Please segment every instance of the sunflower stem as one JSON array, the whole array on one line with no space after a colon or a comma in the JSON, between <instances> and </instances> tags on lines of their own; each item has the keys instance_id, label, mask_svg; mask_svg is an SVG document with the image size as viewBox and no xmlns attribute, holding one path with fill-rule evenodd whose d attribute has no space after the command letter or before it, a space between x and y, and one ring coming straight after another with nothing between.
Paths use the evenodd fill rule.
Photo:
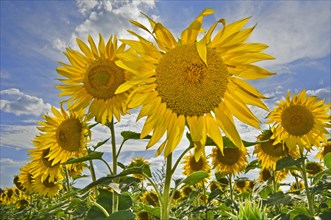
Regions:
<instances>
[{"instance_id":1,"label":"sunflower stem","mask_svg":"<svg viewBox=\"0 0 331 220\"><path fill-rule=\"evenodd\" d=\"M230 197L232 203L234 201L233 197L233 193L232 178L232 174L229 174L229 181L230 193Z\"/></svg>"},{"instance_id":2,"label":"sunflower stem","mask_svg":"<svg viewBox=\"0 0 331 220\"><path fill-rule=\"evenodd\" d=\"M106 217L109 217L109 214L105 208L98 203L94 201L92 201L92 204L98 208L103 212Z\"/></svg>"},{"instance_id":3,"label":"sunflower stem","mask_svg":"<svg viewBox=\"0 0 331 220\"><path fill-rule=\"evenodd\" d=\"M89 167L93 183L94 182L96 181L96 177L94 168L92 160L89 160L90 167L89 165ZM95 186L94 189L95 198L97 198L98 194L97 190L97 186Z\"/></svg>"},{"instance_id":4,"label":"sunflower stem","mask_svg":"<svg viewBox=\"0 0 331 220\"><path fill-rule=\"evenodd\" d=\"M274 170L272 170L273 180L273 190L275 194L277 191L278 191L276 177L276 171ZM276 203L275 208L276 215L278 215L279 211L279 207L280 208L278 204L277 205Z\"/></svg>"},{"instance_id":5,"label":"sunflower stem","mask_svg":"<svg viewBox=\"0 0 331 220\"><path fill-rule=\"evenodd\" d=\"M310 214L313 216L314 216L314 203L313 199L314 199L310 193L309 192L308 180L307 176L305 163L305 159L302 160L301 170L302 174L302 178L304 182L305 190L308 202L308 206ZM301 158L305 158L303 154L303 149L300 149L300 152Z\"/></svg>"},{"instance_id":6,"label":"sunflower stem","mask_svg":"<svg viewBox=\"0 0 331 220\"><path fill-rule=\"evenodd\" d=\"M184 150L182 154L180 155L171 171L171 175L174 173L181 160L189 150L193 148L193 146L189 146L188 148Z\"/></svg>"},{"instance_id":7,"label":"sunflower stem","mask_svg":"<svg viewBox=\"0 0 331 220\"><path fill-rule=\"evenodd\" d=\"M118 156L116 148L115 134L114 125L114 118L112 118L111 122L106 121L108 122L106 124L109 129L110 129L111 133L112 152L112 161L113 169L112 167L113 175L117 175L117 160ZM113 202L112 205L112 213L114 213L118 211L118 196L114 191L112 195ZM114 182L117 183L117 179L114 179Z\"/></svg>"},{"instance_id":8,"label":"sunflower stem","mask_svg":"<svg viewBox=\"0 0 331 220\"><path fill-rule=\"evenodd\" d=\"M172 173L172 153L170 153L167 158L166 161L166 174L164 186L163 196L162 200L163 200L162 204L161 213L161 220L167 220L169 219L170 207L171 201L169 201L169 196L170 188Z\"/></svg>"}]
</instances>

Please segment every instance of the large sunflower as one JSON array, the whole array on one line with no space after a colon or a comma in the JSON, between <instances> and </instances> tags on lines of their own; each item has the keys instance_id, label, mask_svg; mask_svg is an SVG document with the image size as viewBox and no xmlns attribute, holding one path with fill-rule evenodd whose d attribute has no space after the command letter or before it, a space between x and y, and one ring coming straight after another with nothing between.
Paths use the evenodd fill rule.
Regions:
<instances>
[{"instance_id":1,"label":"large sunflower","mask_svg":"<svg viewBox=\"0 0 331 220\"><path fill-rule=\"evenodd\" d=\"M221 173L222 174L230 174L235 175L240 172L244 170L248 162L246 157L247 153L247 152L246 148L224 148L223 153L222 153L218 147L212 149L212 152L210 156L212 157L212 163L217 172Z\"/></svg>"},{"instance_id":2,"label":"large sunflower","mask_svg":"<svg viewBox=\"0 0 331 220\"><path fill-rule=\"evenodd\" d=\"M100 34L99 44L97 48L93 39L90 35L88 38L90 49L85 43L79 39L77 39L78 45L83 53L67 47L65 54L69 60L70 64L59 63L63 66L57 68L57 72L66 79L61 79L62 85L58 85L57 88L61 91L60 96L72 96L67 100L72 103L71 109L77 110L88 107L88 114L103 124L112 120L113 114L119 122L120 120L120 115L126 113L125 106L129 91L114 95L116 89L122 84L127 81L128 73L119 67L114 63L117 59L115 54L124 52L125 48L124 44L118 47L116 36L110 37L106 45L103 38Z\"/></svg>"},{"instance_id":3,"label":"large sunflower","mask_svg":"<svg viewBox=\"0 0 331 220\"><path fill-rule=\"evenodd\" d=\"M133 50L126 53L118 54L119 60L115 64L133 73L132 77L125 83L118 87L115 94L127 91L137 85L128 99L128 108L142 107L137 119L147 116L141 135L142 139L152 131L152 137L146 148L149 148L158 142L167 131L167 137L159 147L156 154L160 154L164 149L164 156L169 155L179 143L182 137L186 122L190 130L195 146L196 161L204 154L204 147L207 135L212 138L222 151L223 147L221 129L237 147L244 147L234 123L233 116L245 123L259 129L259 121L246 105L251 104L269 110L261 100L264 96L244 80L258 79L268 77L273 74L266 70L252 64L258 61L272 59L274 58L261 52L268 46L258 43L244 43L255 27L242 29L248 20L248 18L227 25L223 18L214 23L204 35L202 39L198 41L198 34L202 31L201 26L204 17L215 12L210 9L205 9L181 34L180 39L177 41L170 31L161 24L156 22L147 16L152 27L152 31L136 21L132 21L132 23L149 32L157 42L158 48L151 42L132 32L140 40L122 40L123 43L130 45ZM223 23L223 28L212 38L212 33L219 23Z\"/></svg>"},{"instance_id":4,"label":"large sunflower","mask_svg":"<svg viewBox=\"0 0 331 220\"><path fill-rule=\"evenodd\" d=\"M76 112L70 111L69 113L64 110L61 105L61 111L58 111L56 108L52 107L52 111L54 116L47 115L43 115L44 121L39 122L40 126L38 128L42 133L34 140L34 144L40 149L46 150L49 149L48 155L47 157L49 161L52 161L51 166L53 166L56 164L65 162L69 159L75 157L81 157L87 154L86 144L90 135L90 131L87 124L87 119L84 114L83 110Z\"/></svg>"},{"instance_id":5,"label":"large sunflower","mask_svg":"<svg viewBox=\"0 0 331 220\"><path fill-rule=\"evenodd\" d=\"M268 169L270 168L274 170L276 169L276 165L277 161L283 157L290 155L291 157L296 158L299 156L299 152L295 150L290 152L289 151L286 145L281 144L283 143L273 144L275 140L271 139L272 134L271 130L265 130L259 135L257 139L260 143L256 145L255 146L254 150L254 154L257 154L257 157L261 164L263 169L264 168Z\"/></svg>"},{"instance_id":6,"label":"large sunflower","mask_svg":"<svg viewBox=\"0 0 331 220\"><path fill-rule=\"evenodd\" d=\"M322 142L327 142L326 134L328 134L326 127L330 119L328 113L330 109L330 103L325 104L324 101L314 96L306 96L306 91L303 90L299 93L293 95L292 100L290 97L290 92L287 93L286 100L280 100L275 108L268 116L269 120L268 123L273 125L271 129L273 133L271 138L275 139L274 144L281 143L286 143L286 145L289 149L289 151L295 150L296 146L299 145L301 149L305 148L309 151L313 145L319 147Z\"/></svg>"},{"instance_id":7,"label":"large sunflower","mask_svg":"<svg viewBox=\"0 0 331 220\"><path fill-rule=\"evenodd\" d=\"M59 190L63 188L62 184L58 182L63 181L63 177L60 175L59 175L54 178L54 181L50 181L48 177L43 180L41 180L41 176L39 176L35 177L33 183L32 188L33 186L33 191L39 195L43 196L52 197L58 195L59 191Z\"/></svg>"}]
</instances>

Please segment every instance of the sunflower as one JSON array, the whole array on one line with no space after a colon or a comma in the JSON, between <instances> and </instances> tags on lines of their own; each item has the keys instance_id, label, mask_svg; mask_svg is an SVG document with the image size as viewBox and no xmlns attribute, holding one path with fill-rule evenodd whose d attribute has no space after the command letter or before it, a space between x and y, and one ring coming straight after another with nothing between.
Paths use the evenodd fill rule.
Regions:
<instances>
[{"instance_id":1,"label":"sunflower","mask_svg":"<svg viewBox=\"0 0 331 220\"><path fill-rule=\"evenodd\" d=\"M277 161L283 157L290 155L291 157L296 158L299 156L299 152L295 151L291 151L290 153L286 145L281 143L274 144L274 139L271 139L272 134L271 130L265 130L257 138L257 140L261 142L256 145L255 144L254 152L252 153L257 154L258 159L262 166L262 168L266 168L266 169L270 168L274 170L276 169L276 165Z\"/></svg>"},{"instance_id":2,"label":"sunflower","mask_svg":"<svg viewBox=\"0 0 331 220\"><path fill-rule=\"evenodd\" d=\"M69 164L65 166L67 170L70 177L73 177L81 174L86 167L87 165L83 162L79 163Z\"/></svg>"},{"instance_id":3,"label":"sunflower","mask_svg":"<svg viewBox=\"0 0 331 220\"><path fill-rule=\"evenodd\" d=\"M268 116L269 120L268 123L273 124L271 129L273 133L271 139L275 139L274 144L281 143L286 143L286 145L289 149L289 151L294 151L298 144L302 150L305 148L309 151L313 145L319 147L321 142L327 142L326 135L329 132L326 130L327 122L330 120L328 112L330 109L330 103L326 104L321 100L314 96L306 96L306 91L302 90L300 93L292 95L294 96L290 100L290 92L287 93L286 100L280 100L275 108Z\"/></svg>"},{"instance_id":4,"label":"sunflower","mask_svg":"<svg viewBox=\"0 0 331 220\"><path fill-rule=\"evenodd\" d=\"M302 191L305 189L304 185L305 184L301 181L297 182L293 182L290 187L289 191L291 192L295 192Z\"/></svg>"},{"instance_id":5,"label":"sunflower","mask_svg":"<svg viewBox=\"0 0 331 220\"><path fill-rule=\"evenodd\" d=\"M190 155L185 156L182 163L184 165L183 169L184 169L183 175L188 176L193 173L197 171L204 171L208 173L210 173L211 168L208 162L207 158L203 157L205 156L200 157L198 161L196 161L194 155L190 154Z\"/></svg>"},{"instance_id":6,"label":"sunflower","mask_svg":"<svg viewBox=\"0 0 331 220\"><path fill-rule=\"evenodd\" d=\"M316 158L318 158L323 159L326 155L326 154L331 152L331 143L329 140L328 142L322 145L322 150L320 150L316 156Z\"/></svg>"},{"instance_id":7,"label":"sunflower","mask_svg":"<svg viewBox=\"0 0 331 220\"><path fill-rule=\"evenodd\" d=\"M136 215L135 220L152 220L152 219L151 215L147 212L146 211L142 211L140 212Z\"/></svg>"},{"instance_id":8,"label":"sunflower","mask_svg":"<svg viewBox=\"0 0 331 220\"><path fill-rule=\"evenodd\" d=\"M180 189L181 193L183 196L184 197L189 197L189 196L194 189L193 189L191 185L186 185L184 186Z\"/></svg>"},{"instance_id":9,"label":"sunflower","mask_svg":"<svg viewBox=\"0 0 331 220\"><path fill-rule=\"evenodd\" d=\"M244 170L248 162L246 157L247 153L247 152L246 148L244 148L240 149L236 147L232 148L224 148L223 153L223 155L221 151L218 147L216 147L212 149L212 153L211 154L213 167L217 170L216 171L222 174L230 174L235 175L240 172Z\"/></svg>"},{"instance_id":10,"label":"sunflower","mask_svg":"<svg viewBox=\"0 0 331 220\"><path fill-rule=\"evenodd\" d=\"M116 64L132 73L132 77L125 83L118 87L115 94L125 92L133 87L133 91L128 99L128 108L135 108L142 106L137 119L147 116L144 126L141 133L141 139L153 131L153 135L147 146L149 148L156 144L166 132L167 137L158 148L157 156L164 150L164 155L168 156L178 145L183 135L186 122L195 146L196 161L204 154L204 147L207 135L212 138L222 151L223 143L221 129L237 147L243 148L242 141L234 123L233 116L245 123L259 129L259 121L246 105L251 104L269 110L261 100L264 96L244 80L253 80L268 77L274 74L251 63L274 58L262 52L268 45L257 43L244 43L255 27L242 29L249 17L227 25L225 20L221 19L214 23L204 35L202 39L198 41L198 35L201 31L202 22L204 17L213 13L212 9L206 9L182 32L178 42L171 32L160 23L157 23L146 15L152 27L153 31L136 21L132 21L133 24L149 32L156 41L157 45L132 32L140 40L122 40L122 42L129 45L133 50L118 55L119 59ZM212 38L212 34L219 22L223 24L223 28Z\"/></svg>"},{"instance_id":11,"label":"sunflower","mask_svg":"<svg viewBox=\"0 0 331 220\"><path fill-rule=\"evenodd\" d=\"M54 181L50 181L48 177L43 180L42 181L41 176L36 176L34 179L32 187L33 187L33 191L39 195L43 196L52 197L58 195L59 191L59 190L63 188L62 184L57 182L64 180L62 179L64 178L60 175L59 175L54 178Z\"/></svg>"},{"instance_id":12,"label":"sunflower","mask_svg":"<svg viewBox=\"0 0 331 220\"><path fill-rule=\"evenodd\" d=\"M146 167L150 167L150 163L148 161L141 157L137 157L139 158L133 158L132 162L129 164L128 168L137 167L141 168ZM133 177L141 180L143 180L146 178L143 175L139 174L132 174Z\"/></svg>"},{"instance_id":13,"label":"sunflower","mask_svg":"<svg viewBox=\"0 0 331 220\"><path fill-rule=\"evenodd\" d=\"M323 167L320 163L316 162L310 162L306 163L306 172L311 176L312 176L322 171L323 171Z\"/></svg>"},{"instance_id":14,"label":"sunflower","mask_svg":"<svg viewBox=\"0 0 331 220\"><path fill-rule=\"evenodd\" d=\"M32 186L33 182L34 179L31 171L30 170L31 166L31 162L25 165L20 168L20 174L18 176L19 182L23 187L26 192L32 192L33 190Z\"/></svg>"},{"instance_id":15,"label":"sunflower","mask_svg":"<svg viewBox=\"0 0 331 220\"><path fill-rule=\"evenodd\" d=\"M61 173L62 168L60 164L61 163L59 163L52 165L53 164L53 160L49 160L50 148L43 149L38 148L38 147L28 151L30 151L30 156L33 156L29 159L31 160L30 165L30 172L31 172L33 176L40 176L41 180L42 181L46 179L47 177L50 181L54 181L55 177L62 174ZM34 143L40 143L36 140L41 136L37 136L34 141Z\"/></svg>"},{"instance_id":16,"label":"sunflower","mask_svg":"<svg viewBox=\"0 0 331 220\"><path fill-rule=\"evenodd\" d=\"M211 192L217 189L220 189L221 191L222 187L221 184L215 181L212 181L209 186Z\"/></svg>"},{"instance_id":17,"label":"sunflower","mask_svg":"<svg viewBox=\"0 0 331 220\"><path fill-rule=\"evenodd\" d=\"M87 153L86 145L88 141L88 135L90 138L90 131L87 124L87 118L83 110L75 112L73 111L66 112L61 104L61 110L59 111L54 107L52 107L52 112L54 116L47 115L43 115L44 121L39 122L40 127L39 125L38 129L43 133L36 137L34 144L40 149L44 150L49 149L48 155L47 157L49 161L52 161L51 165L54 166L55 164L67 162L66 161L71 158L85 156Z\"/></svg>"},{"instance_id":18,"label":"sunflower","mask_svg":"<svg viewBox=\"0 0 331 220\"><path fill-rule=\"evenodd\" d=\"M287 169L283 169L278 171L273 171L269 169L263 168L262 168L259 173L258 181L259 180L265 182L269 180L272 176L272 172L275 172L275 181L278 182L282 181L283 180L287 177L288 173L289 173Z\"/></svg>"},{"instance_id":19,"label":"sunflower","mask_svg":"<svg viewBox=\"0 0 331 220\"><path fill-rule=\"evenodd\" d=\"M21 191L24 191L24 187L23 186L19 180L19 176L15 176L13 180L13 182L17 188Z\"/></svg>"},{"instance_id":20,"label":"sunflower","mask_svg":"<svg viewBox=\"0 0 331 220\"><path fill-rule=\"evenodd\" d=\"M234 189L238 191L240 193L244 192L248 190L249 182L245 180L239 179L235 181Z\"/></svg>"},{"instance_id":21,"label":"sunflower","mask_svg":"<svg viewBox=\"0 0 331 220\"><path fill-rule=\"evenodd\" d=\"M81 40L77 38L76 40L80 48L83 53L69 48L68 47L64 53L69 60L70 64L59 63L63 66L57 68L57 72L66 79L61 79L62 85L58 85L57 88L61 91L60 96L72 96L67 100L72 103L71 109L78 110L88 107L89 116L97 118L95 119L103 124L107 121L112 121L113 114L119 122L120 120L120 115L126 113L125 105L130 91L124 92L120 94L115 94L116 89L122 84L126 82L130 74L126 71L116 65L115 62L117 59L116 54L124 52L125 48L124 44L118 47L116 36L110 37L106 45L103 38L100 34L98 48L97 48L92 37L89 34L88 39L90 48Z\"/></svg>"},{"instance_id":22,"label":"sunflower","mask_svg":"<svg viewBox=\"0 0 331 220\"><path fill-rule=\"evenodd\" d=\"M146 191L142 194L141 199L144 203L155 207L159 206L159 200L156 192L152 191Z\"/></svg>"},{"instance_id":23,"label":"sunflower","mask_svg":"<svg viewBox=\"0 0 331 220\"><path fill-rule=\"evenodd\" d=\"M183 198L182 192L179 190L175 190L172 202L176 203L177 202L181 199Z\"/></svg>"}]
</instances>

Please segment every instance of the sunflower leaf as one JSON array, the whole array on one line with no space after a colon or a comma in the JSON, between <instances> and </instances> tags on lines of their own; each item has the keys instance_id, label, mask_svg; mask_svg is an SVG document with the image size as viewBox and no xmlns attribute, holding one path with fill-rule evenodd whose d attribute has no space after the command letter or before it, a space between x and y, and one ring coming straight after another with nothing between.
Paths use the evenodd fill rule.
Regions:
<instances>
[{"instance_id":1,"label":"sunflower leaf","mask_svg":"<svg viewBox=\"0 0 331 220\"><path fill-rule=\"evenodd\" d=\"M131 139L135 140L139 140L140 138L140 133L138 133L131 131L124 131L120 133L122 134L121 135L123 138L123 142ZM148 135L147 136L142 139L150 139L151 137L152 136Z\"/></svg>"},{"instance_id":2,"label":"sunflower leaf","mask_svg":"<svg viewBox=\"0 0 331 220\"><path fill-rule=\"evenodd\" d=\"M330 152L326 154L324 158L324 162L325 166L329 169L331 169L331 153Z\"/></svg>"},{"instance_id":3,"label":"sunflower leaf","mask_svg":"<svg viewBox=\"0 0 331 220\"><path fill-rule=\"evenodd\" d=\"M296 160L292 159L294 158L289 157L285 157L277 161L276 166L276 171L286 168L296 165L298 165L302 163L302 161L306 159L307 158L300 158Z\"/></svg>"},{"instance_id":4,"label":"sunflower leaf","mask_svg":"<svg viewBox=\"0 0 331 220\"><path fill-rule=\"evenodd\" d=\"M207 172L203 171L199 171L195 172L190 175L180 182L188 185L193 185L201 181L209 176L209 174Z\"/></svg>"},{"instance_id":5,"label":"sunflower leaf","mask_svg":"<svg viewBox=\"0 0 331 220\"><path fill-rule=\"evenodd\" d=\"M61 163L65 165L66 164L72 164L86 161L96 159L102 159L103 153L104 152L100 152L94 151L93 152L89 152L89 154L83 157L77 158L71 158L67 161L65 163Z\"/></svg>"}]
</instances>

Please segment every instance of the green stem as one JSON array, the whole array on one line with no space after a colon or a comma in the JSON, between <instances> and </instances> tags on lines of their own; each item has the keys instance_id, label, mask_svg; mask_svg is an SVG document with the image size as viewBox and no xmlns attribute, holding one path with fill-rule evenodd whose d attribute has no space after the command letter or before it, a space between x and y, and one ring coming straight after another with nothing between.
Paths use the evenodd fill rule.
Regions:
<instances>
[{"instance_id":1,"label":"green stem","mask_svg":"<svg viewBox=\"0 0 331 220\"><path fill-rule=\"evenodd\" d=\"M150 178L145 174L143 172L143 175L146 179L152 186L157 194L160 202L160 206L162 206L163 202L160 191L159 190L151 178ZM142 187L143 189L143 186Z\"/></svg>"},{"instance_id":2,"label":"green stem","mask_svg":"<svg viewBox=\"0 0 331 220\"><path fill-rule=\"evenodd\" d=\"M92 179L93 183L94 182L96 181L96 177L94 168L92 160L89 160L90 167L89 167ZM96 198L98 194L97 190L97 186L95 186L94 189L95 198Z\"/></svg>"},{"instance_id":3,"label":"green stem","mask_svg":"<svg viewBox=\"0 0 331 220\"><path fill-rule=\"evenodd\" d=\"M276 177L276 171L274 170L272 170L273 180L273 190L275 194L277 191L278 191ZM276 215L278 215L279 211L279 207L280 208L278 204L277 205L276 203L275 208Z\"/></svg>"},{"instance_id":4,"label":"green stem","mask_svg":"<svg viewBox=\"0 0 331 220\"><path fill-rule=\"evenodd\" d=\"M118 157L116 147L115 135L114 124L114 120L112 117L112 121L109 123L108 121L106 125L108 126L111 132L111 136L112 150L112 156L113 168L112 166L113 175L117 175L117 159ZM117 212L118 210L118 196L114 191L113 193L113 198L112 209L112 213ZM115 184L117 181L115 178L114 180Z\"/></svg>"},{"instance_id":5,"label":"green stem","mask_svg":"<svg viewBox=\"0 0 331 220\"><path fill-rule=\"evenodd\" d=\"M302 174L302 178L304 182L305 190L308 202L308 206L310 214L313 216L314 216L314 199L310 193L309 192L308 180L307 176L305 162L305 158L302 162L302 166L301 168ZM303 157L304 159L302 150L300 150L300 153L302 159Z\"/></svg>"},{"instance_id":6,"label":"green stem","mask_svg":"<svg viewBox=\"0 0 331 220\"><path fill-rule=\"evenodd\" d=\"M233 199L233 193L232 178L232 174L229 174L229 182L230 192L230 196L231 202L235 201Z\"/></svg>"},{"instance_id":7,"label":"green stem","mask_svg":"<svg viewBox=\"0 0 331 220\"><path fill-rule=\"evenodd\" d=\"M170 188L172 173L172 154L173 153L169 154L166 160L166 174L164 186L163 197L163 203L161 209L161 220L167 220L169 219L170 205L171 201L169 201L169 196Z\"/></svg>"},{"instance_id":8,"label":"green stem","mask_svg":"<svg viewBox=\"0 0 331 220\"><path fill-rule=\"evenodd\" d=\"M119 155L124 144L126 140L122 140L124 141L122 142L116 155L117 159Z\"/></svg>"},{"instance_id":9,"label":"green stem","mask_svg":"<svg viewBox=\"0 0 331 220\"><path fill-rule=\"evenodd\" d=\"M102 158L99 159L104 162L108 169L111 175L113 175L113 174L112 170L107 162L108 161L106 161Z\"/></svg>"},{"instance_id":10,"label":"green stem","mask_svg":"<svg viewBox=\"0 0 331 220\"><path fill-rule=\"evenodd\" d=\"M172 175L174 173L181 160L189 150L193 148L194 147L190 146L185 150L184 151L181 155L180 155L171 171Z\"/></svg>"},{"instance_id":11,"label":"green stem","mask_svg":"<svg viewBox=\"0 0 331 220\"><path fill-rule=\"evenodd\" d=\"M96 202L94 201L91 202L91 203L98 208L104 213L106 217L109 217L109 214L105 208Z\"/></svg>"}]
</instances>

